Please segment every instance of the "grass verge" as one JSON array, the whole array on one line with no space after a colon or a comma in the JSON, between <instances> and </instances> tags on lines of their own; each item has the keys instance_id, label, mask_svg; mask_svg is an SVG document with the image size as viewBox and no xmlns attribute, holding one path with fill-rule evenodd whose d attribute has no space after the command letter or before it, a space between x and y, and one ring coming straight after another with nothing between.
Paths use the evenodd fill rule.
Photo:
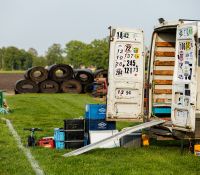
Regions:
<instances>
[{"instance_id":1,"label":"grass verge","mask_svg":"<svg viewBox=\"0 0 200 175\"><path fill-rule=\"evenodd\" d=\"M62 157L62 155L71 150L61 150L40 148L40 147L31 148L31 151L43 170L48 175L81 175L85 174L96 175L118 175L125 174L129 175L140 174L177 174L175 175L182 174L199 174L200 170L200 159L185 151L183 155L180 154L180 146L176 144L161 144L157 143L147 148L143 148L135 149L131 148L127 149L123 148L105 149L99 149L93 150L85 154L79 156L66 158ZM83 117L85 104L90 103L100 103L87 95L65 94L30 94L28 95L19 95L7 97L10 106L13 110L13 113L5 116L11 120L15 128L21 137L24 144L26 143L26 139L29 132L22 131L24 127L41 127L44 131L36 133L38 137L49 136L53 136L53 129L56 127L63 127L63 119L70 118L76 118L82 115ZM11 175L14 174L18 175L25 174L31 174L31 169L22 154L15 147L14 141L13 141L4 125L3 131L4 135L1 139L0 145L1 155L6 155L7 158L6 163L0 163L0 171ZM120 128L133 125L134 123L121 122L116 125ZM18 169L18 167L26 167L26 169L22 168L18 171L14 171L11 169ZM22 157L14 158L12 157L14 153ZM8 148L4 142L7 142ZM6 172L1 170L6 169ZM13 149L16 151L9 151Z\"/></svg>"}]
</instances>

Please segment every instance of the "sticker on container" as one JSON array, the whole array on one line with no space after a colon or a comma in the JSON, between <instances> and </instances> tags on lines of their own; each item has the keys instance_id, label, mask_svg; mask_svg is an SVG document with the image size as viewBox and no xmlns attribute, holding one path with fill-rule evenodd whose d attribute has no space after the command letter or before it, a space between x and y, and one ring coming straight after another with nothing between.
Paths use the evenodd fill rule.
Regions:
<instances>
[{"instance_id":1,"label":"sticker on container","mask_svg":"<svg viewBox=\"0 0 200 175\"><path fill-rule=\"evenodd\" d=\"M184 39L191 38L193 35L193 28L191 27L186 27L178 29L178 38L180 39Z\"/></svg>"},{"instance_id":2,"label":"sticker on container","mask_svg":"<svg viewBox=\"0 0 200 175\"><path fill-rule=\"evenodd\" d=\"M115 77L128 77L132 78L133 77L137 77L140 70L139 71L139 66L141 61L139 59L140 57L139 48L134 46L136 45L131 43L125 42L127 43L123 43L117 44L115 46L115 57L114 68L115 66L114 73Z\"/></svg>"},{"instance_id":3,"label":"sticker on container","mask_svg":"<svg viewBox=\"0 0 200 175\"><path fill-rule=\"evenodd\" d=\"M193 46L192 41L179 41L179 48L178 59L178 63L177 78L181 80L191 80L192 74L192 58L194 57L190 57L193 55Z\"/></svg>"}]
</instances>

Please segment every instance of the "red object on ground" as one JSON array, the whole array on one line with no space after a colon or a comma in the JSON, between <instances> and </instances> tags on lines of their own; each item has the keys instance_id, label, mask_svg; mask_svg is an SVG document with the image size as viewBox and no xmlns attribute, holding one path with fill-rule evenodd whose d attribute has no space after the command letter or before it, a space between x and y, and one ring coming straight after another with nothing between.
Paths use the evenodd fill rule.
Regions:
<instances>
[{"instance_id":1,"label":"red object on ground","mask_svg":"<svg viewBox=\"0 0 200 175\"><path fill-rule=\"evenodd\" d=\"M55 146L53 138L43 138L39 140L38 143L39 146L49 148L54 148Z\"/></svg>"},{"instance_id":2,"label":"red object on ground","mask_svg":"<svg viewBox=\"0 0 200 175\"><path fill-rule=\"evenodd\" d=\"M95 81L97 86L94 92L93 91L94 96L97 96L95 97L100 96L106 96L107 94L107 82L106 78L96 78Z\"/></svg>"}]
</instances>

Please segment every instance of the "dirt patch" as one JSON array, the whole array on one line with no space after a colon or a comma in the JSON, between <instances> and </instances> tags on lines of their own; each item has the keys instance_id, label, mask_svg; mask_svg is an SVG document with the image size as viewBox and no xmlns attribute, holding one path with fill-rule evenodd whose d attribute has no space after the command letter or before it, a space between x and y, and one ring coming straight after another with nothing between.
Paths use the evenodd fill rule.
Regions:
<instances>
[{"instance_id":1,"label":"dirt patch","mask_svg":"<svg viewBox=\"0 0 200 175\"><path fill-rule=\"evenodd\" d=\"M14 93L14 89L16 81L20 79L24 79L24 74L22 73L0 73L0 90L4 90L8 93Z\"/></svg>"}]
</instances>

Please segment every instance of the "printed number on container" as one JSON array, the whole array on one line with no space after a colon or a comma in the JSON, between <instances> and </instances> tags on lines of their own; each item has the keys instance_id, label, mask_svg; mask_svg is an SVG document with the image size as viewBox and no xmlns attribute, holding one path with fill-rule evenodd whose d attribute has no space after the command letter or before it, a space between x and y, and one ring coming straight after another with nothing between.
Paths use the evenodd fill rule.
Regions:
<instances>
[{"instance_id":1,"label":"printed number on container","mask_svg":"<svg viewBox=\"0 0 200 175\"><path fill-rule=\"evenodd\" d=\"M116 89L116 93L114 94L116 94L116 98L133 98L134 92L133 94L133 90L129 89Z\"/></svg>"}]
</instances>

